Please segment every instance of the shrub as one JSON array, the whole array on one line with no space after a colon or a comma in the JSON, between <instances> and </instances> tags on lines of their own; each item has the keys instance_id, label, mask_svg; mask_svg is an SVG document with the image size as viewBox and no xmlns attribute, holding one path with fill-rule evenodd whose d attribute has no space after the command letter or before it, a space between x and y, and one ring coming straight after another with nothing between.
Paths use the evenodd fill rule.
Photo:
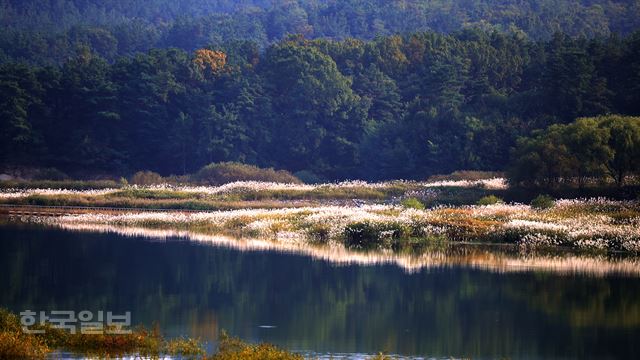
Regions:
<instances>
[{"instance_id":1,"label":"shrub","mask_svg":"<svg viewBox=\"0 0 640 360\"><path fill-rule=\"evenodd\" d=\"M131 178L130 183L136 185L156 185L164 183L162 176L157 173L150 171L137 171Z\"/></svg>"},{"instance_id":2,"label":"shrub","mask_svg":"<svg viewBox=\"0 0 640 360\"><path fill-rule=\"evenodd\" d=\"M489 196L485 196L478 200L477 205L483 206L496 204L500 203L504 203L503 199L500 198L494 195L487 195Z\"/></svg>"},{"instance_id":3,"label":"shrub","mask_svg":"<svg viewBox=\"0 0 640 360\"><path fill-rule=\"evenodd\" d=\"M410 197L405 199L401 201L401 203L404 207L409 208L421 210L425 209L425 206L421 201L414 197Z\"/></svg>"},{"instance_id":4,"label":"shrub","mask_svg":"<svg viewBox=\"0 0 640 360\"><path fill-rule=\"evenodd\" d=\"M250 360L254 359L258 360L303 360L302 356L298 354L294 354L280 349L270 344L257 344L255 345L246 343L236 338L229 337L224 330L220 337L219 348L218 352L211 357L212 360L232 360L245 359Z\"/></svg>"},{"instance_id":5,"label":"shrub","mask_svg":"<svg viewBox=\"0 0 640 360\"><path fill-rule=\"evenodd\" d=\"M330 240L331 229L330 225L326 224L321 224L313 223L309 225L306 231L307 235L311 240L312 242L325 244Z\"/></svg>"},{"instance_id":6,"label":"shrub","mask_svg":"<svg viewBox=\"0 0 640 360\"><path fill-rule=\"evenodd\" d=\"M40 180L61 181L66 180L69 178L67 174L55 168L44 168L46 169L41 169L37 171L33 178L35 180Z\"/></svg>"},{"instance_id":7,"label":"shrub","mask_svg":"<svg viewBox=\"0 0 640 360\"><path fill-rule=\"evenodd\" d=\"M218 185L238 181L257 181L283 183L301 183L300 179L297 178L287 171L281 170L275 170L271 168L266 169L262 169L255 166L238 163L228 162L224 163L211 164L204 167L192 177L198 182L211 185Z\"/></svg>"},{"instance_id":8,"label":"shrub","mask_svg":"<svg viewBox=\"0 0 640 360\"><path fill-rule=\"evenodd\" d=\"M539 195L534 199L532 200L530 204L532 208L543 210L543 209L547 209L551 208L555 206L555 199L548 195Z\"/></svg>"},{"instance_id":9,"label":"shrub","mask_svg":"<svg viewBox=\"0 0 640 360\"><path fill-rule=\"evenodd\" d=\"M37 358L44 358L46 354L50 351L45 342L38 338L22 331L20 322L17 316L4 309L0 309L0 358L4 359Z\"/></svg>"},{"instance_id":10,"label":"shrub","mask_svg":"<svg viewBox=\"0 0 640 360\"><path fill-rule=\"evenodd\" d=\"M377 247L381 241L380 236L380 232L373 224L366 222L360 222L347 225L343 233L346 246L351 248L362 249L371 249Z\"/></svg>"},{"instance_id":11,"label":"shrub","mask_svg":"<svg viewBox=\"0 0 640 360\"><path fill-rule=\"evenodd\" d=\"M306 184L320 184L326 182L326 179L323 178L308 170L303 170L295 173L294 176Z\"/></svg>"}]
</instances>

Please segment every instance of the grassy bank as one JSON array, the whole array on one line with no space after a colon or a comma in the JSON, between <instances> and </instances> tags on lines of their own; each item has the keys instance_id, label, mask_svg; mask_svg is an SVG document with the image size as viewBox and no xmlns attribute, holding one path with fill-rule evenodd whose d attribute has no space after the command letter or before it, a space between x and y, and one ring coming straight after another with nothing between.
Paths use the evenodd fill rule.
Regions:
<instances>
[{"instance_id":1,"label":"grassy bank","mask_svg":"<svg viewBox=\"0 0 640 360\"><path fill-rule=\"evenodd\" d=\"M598 198L603 197L620 200L631 200L640 198L640 186L636 182L619 188L614 184L594 183L584 187L562 186L547 188L509 188L504 178L475 178L465 174L468 179L460 179L452 174L446 177L436 177L425 182L407 181L394 181L378 183L370 183L359 181L320 184L278 183L251 181L238 181L216 186L209 186L175 183L167 183L156 185L130 185L125 182L103 181L0 181L0 203L44 205L105 206L122 207L165 208L221 209L220 203L251 201L335 201L358 200L373 202L397 202L403 198L416 197L427 207L441 205L475 205L481 198L492 195L509 202L528 203L540 194L547 194L557 199Z\"/></svg>"},{"instance_id":2,"label":"grassy bank","mask_svg":"<svg viewBox=\"0 0 640 360\"><path fill-rule=\"evenodd\" d=\"M239 200L226 200L186 199L173 199L169 198L163 199L129 198L92 197L73 195L57 195L51 196L31 195L23 198L7 199L0 199L0 204L9 205L63 206L96 207L102 207L120 209L139 209L156 210L160 209L171 210L191 210L210 211L225 210L248 209L264 209L292 208L310 205L308 201L290 201L268 200L245 201Z\"/></svg>"},{"instance_id":3,"label":"grassy bank","mask_svg":"<svg viewBox=\"0 0 640 360\"><path fill-rule=\"evenodd\" d=\"M211 355L206 354L204 344L197 340L188 338L172 339L167 339L162 336L158 328L152 330L141 327L134 329L131 334L114 335L104 334L72 334L64 330L54 328L47 324L30 327L34 330L45 330L45 334L27 334L22 331L20 320L18 316L4 309L0 309L0 359L43 359L56 351L72 353L81 356L108 358L128 356L151 358L161 358L165 356L172 356L190 359L207 359L216 360L239 359L270 359L277 360L302 359L302 356L287 352L268 344L249 344L223 334L220 339L218 352Z\"/></svg>"},{"instance_id":4,"label":"grassy bank","mask_svg":"<svg viewBox=\"0 0 640 360\"><path fill-rule=\"evenodd\" d=\"M80 191L84 190L107 189L119 188L125 186L123 183L112 180L96 180L92 181L76 180L2 180L0 183L0 189L4 191L17 189L21 190L34 189L66 189Z\"/></svg>"},{"instance_id":5,"label":"grassy bank","mask_svg":"<svg viewBox=\"0 0 640 360\"><path fill-rule=\"evenodd\" d=\"M472 203L491 193L500 193L506 187L502 178L473 181L454 181L416 182L398 181L381 183L349 182L313 185L252 182L234 182L219 186L181 186L165 185L143 186L125 186L106 188L81 189L61 187L25 187L5 188L0 193L0 202L7 204L55 205L68 206L103 206L122 207L218 209L222 203L266 201L320 201L324 202L357 200L372 202L397 202L407 197L416 197L427 205L448 204L458 205Z\"/></svg>"},{"instance_id":6,"label":"grassy bank","mask_svg":"<svg viewBox=\"0 0 640 360\"><path fill-rule=\"evenodd\" d=\"M398 181L379 183L351 182L313 185L290 183L235 182L219 186L130 186L84 190L66 189L13 189L0 192L0 203L19 205L45 205L177 210L182 209L209 211L189 214L166 212L114 214L88 214L51 218L37 218L28 220L56 224L110 225L194 231L199 233L264 238L280 241L341 246L351 249L410 251L418 251L439 242L470 242L518 244L523 247L565 247L593 251L640 251L640 207L637 200L610 200L603 198L555 201L553 197L538 197L531 206L515 202L505 203L503 199L522 198L530 200L534 193L521 193L507 188L503 178L473 180L438 180L427 182Z\"/></svg>"},{"instance_id":7,"label":"grassy bank","mask_svg":"<svg viewBox=\"0 0 640 360\"><path fill-rule=\"evenodd\" d=\"M551 201L551 207L542 209L520 204L502 204L463 206L445 206L423 209L409 208L397 205L325 206L279 209L247 209L227 211L186 213L158 212L115 214L102 214L94 213L56 217L31 217L23 220L61 226L98 225L189 231L207 234L223 234L238 237L269 239L275 242L337 246L353 249L373 250L418 251L443 242L515 243L524 248L565 247L593 251L617 251L640 252L640 205L634 201L616 201L603 199Z\"/></svg>"}]
</instances>

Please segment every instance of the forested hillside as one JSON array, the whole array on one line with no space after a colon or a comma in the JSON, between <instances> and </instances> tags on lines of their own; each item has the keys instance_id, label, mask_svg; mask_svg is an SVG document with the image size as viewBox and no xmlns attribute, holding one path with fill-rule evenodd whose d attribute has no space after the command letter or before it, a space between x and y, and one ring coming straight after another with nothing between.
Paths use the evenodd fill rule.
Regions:
<instances>
[{"instance_id":1,"label":"forested hillside","mask_svg":"<svg viewBox=\"0 0 640 360\"><path fill-rule=\"evenodd\" d=\"M522 34L469 29L448 35L430 32L381 37L368 41L349 39L340 41L292 36L261 50L259 42L231 41L189 52L178 49L156 49L134 56L116 57L109 61L87 47L59 66L43 66L8 63L0 66L0 166L53 166L68 172L124 174L143 169L169 174L189 173L211 162L236 161L297 171L307 171L328 179L359 178L373 179L419 178L460 169L505 170L518 138L556 123L567 124L579 117L612 113L640 115L640 32L626 37L583 39L558 34L545 41L535 41Z\"/></svg>"},{"instance_id":2,"label":"forested hillside","mask_svg":"<svg viewBox=\"0 0 640 360\"><path fill-rule=\"evenodd\" d=\"M452 33L469 27L520 34L534 40L549 40L557 31L571 36L591 38L613 34L628 35L640 26L640 0L356 0L161 0L139 1L117 0L0 0L0 61L21 60L42 64L61 63L74 56L79 47L86 46L111 62L119 55L129 55L155 48L175 47L188 51L210 45L219 46L230 40L252 40L262 48L281 40L288 34L302 34L307 38L330 38L340 40L351 37L370 40L377 36L386 36L421 31Z\"/></svg>"}]
</instances>

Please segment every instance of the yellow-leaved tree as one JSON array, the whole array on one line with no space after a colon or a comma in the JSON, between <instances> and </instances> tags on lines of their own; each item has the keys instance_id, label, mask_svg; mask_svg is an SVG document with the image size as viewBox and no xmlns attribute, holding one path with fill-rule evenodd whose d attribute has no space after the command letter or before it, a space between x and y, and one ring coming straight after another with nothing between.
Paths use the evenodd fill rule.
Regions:
<instances>
[{"instance_id":1,"label":"yellow-leaved tree","mask_svg":"<svg viewBox=\"0 0 640 360\"><path fill-rule=\"evenodd\" d=\"M227 56L224 52L220 51L205 49L199 49L195 51L195 56L193 62L198 69L204 73L208 72L212 74L217 74L221 72L224 68L227 60Z\"/></svg>"}]
</instances>

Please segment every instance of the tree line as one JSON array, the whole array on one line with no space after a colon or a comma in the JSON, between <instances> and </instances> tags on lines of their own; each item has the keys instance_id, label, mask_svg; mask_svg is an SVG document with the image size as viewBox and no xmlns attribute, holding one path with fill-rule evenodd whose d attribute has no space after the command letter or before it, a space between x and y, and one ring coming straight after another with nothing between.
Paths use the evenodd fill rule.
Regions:
<instances>
[{"instance_id":1,"label":"tree line","mask_svg":"<svg viewBox=\"0 0 640 360\"><path fill-rule=\"evenodd\" d=\"M623 186L629 175L640 175L640 117L630 117L611 115L589 118L581 118L570 124L555 124L543 130L536 130L531 137L520 138L509 171L510 180L516 185L531 187L556 187L560 185L582 187L594 182L606 182L612 180L619 186Z\"/></svg>"},{"instance_id":2,"label":"tree line","mask_svg":"<svg viewBox=\"0 0 640 360\"><path fill-rule=\"evenodd\" d=\"M64 64L43 66L16 62L0 64L0 166L48 166L72 173L129 174L138 170L152 170L165 175L191 173L211 162L235 161L305 173L326 179L362 178L372 180L400 178L417 179L461 169L478 170L504 170L510 166L510 149L517 147L519 137L555 136L555 130L535 132L555 124L569 124L577 118L609 114L640 115L640 32L623 37L585 39L556 34L549 40L533 41L521 34L468 29L450 34L427 32L379 37L369 41L353 39L340 40L308 39L301 35L290 36L263 49L256 42L235 40L189 52L175 48L157 49L108 61L90 48L82 47Z\"/></svg>"},{"instance_id":3,"label":"tree line","mask_svg":"<svg viewBox=\"0 0 640 360\"><path fill-rule=\"evenodd\" d=\"M635 0L453 0L407 0L399 1L377 0L331 0L327 1L305 0L159 0L136 1L124 0L0 0L0 61L27 61L40 64L63 63L73 56L79 46L89 47L93 52L110 61L120 56L146 52L153 48L178 48L191 51L213 44L218 45L231 40L251 40L263 48L283 39L289 34L302 34L308 38L329 38L337 40L352 38L371 40L376 36L387 36L422 31L450 33L469 28L516 33L534 40L550 40L557 31L573 37L607 37L614 33L625 36L640 28L640 3Z\"/></svg>"}]
</instances>

